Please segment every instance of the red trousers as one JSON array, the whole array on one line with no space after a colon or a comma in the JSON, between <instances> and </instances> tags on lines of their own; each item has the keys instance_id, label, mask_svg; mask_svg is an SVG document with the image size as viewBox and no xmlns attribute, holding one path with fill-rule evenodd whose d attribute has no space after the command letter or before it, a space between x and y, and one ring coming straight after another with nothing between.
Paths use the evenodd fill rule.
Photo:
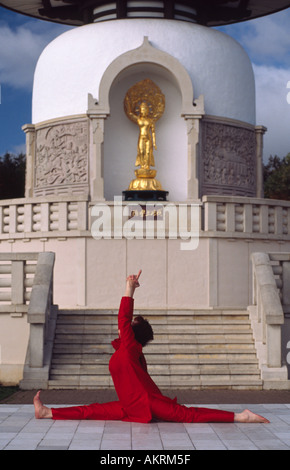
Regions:
<instances>
[{"instance_id":1,"label":"red trousers","mask_svg":"<svg viewBox=\"0 0 290 470\"><path fill-rule=\"evenodd\" d=\"M172 402L168 402L155 397L151 401L151 410L153 419L158 419L163 421L188 423L225 422L234 422L234 413L232 412L200 407L188 407ZM53 420L124 420L127 416L119 401L117 401L101 404L97 403L89 405L60 408L52 408Z\"/></svg>"}]
</instances>

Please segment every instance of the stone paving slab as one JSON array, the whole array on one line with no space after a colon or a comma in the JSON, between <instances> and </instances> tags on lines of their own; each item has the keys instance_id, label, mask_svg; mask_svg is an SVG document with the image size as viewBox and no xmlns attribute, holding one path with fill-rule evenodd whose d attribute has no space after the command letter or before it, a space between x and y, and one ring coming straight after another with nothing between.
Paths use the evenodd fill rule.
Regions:
<instances>
[{"instance_id":1,"label":"stone paving slab","mask_svg":"<svg viewBox=\"0 0 290 470\"><path fill-rule=\"evenodd\" d=\"M212 423L201 424L197 423L188 424L178 423L155 422L147 424L131 423L116 421L71 421L36 420L34 416L34 409L32 404L7 404L0 404L0 450L84 450L115 451L112 456L118 455L118 451L124 455L133 456L137 459L135 451L154 451L154 455L163 454L167 451L173 451L177 454L186 453L190 455L192 450L290 450L290 403L254 403L202 404L204 406L238 412L246 408L264 416L270 420L270 424ZM99 453L100 458L108 458L109 452Z\"/></svg>"}]
</instances>

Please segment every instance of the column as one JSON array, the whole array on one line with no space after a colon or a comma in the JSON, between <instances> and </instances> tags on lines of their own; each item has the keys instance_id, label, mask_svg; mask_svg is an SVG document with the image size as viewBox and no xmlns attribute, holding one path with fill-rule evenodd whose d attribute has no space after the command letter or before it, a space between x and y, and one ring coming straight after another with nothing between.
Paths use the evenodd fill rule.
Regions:
<instances>
[{"instance_id":1,"label":"column","mask_svg":"<svg viewBox=\"0 0 290 470\"><path fill-rule=\"evenodd\" d=\"M201 125L200 121L205 113L204 108L204 96L200 95L197 99L193 100L192 106L188 107L191 111L182 113L182 115L186 121L187 126L188 146L188 163L187 186L187 197L188 201L196 200L200 198L201 193L200 182L200 135Z\"/></svg>"},{"instance_id":2,"label":"column","mask_svg":"<svg viewBox=\"0 0 290 470\"><path fill-rule=\"evenodd\" d=\"M33 176L34 172L35 152L35 137L36 135L35 130L35 126L32 124L26 124L22 128L26 135L26 168L25 191L25 198L33 197L33 191L34 183Z\"/></svg>"},{"instance_id":3,"label":"column","mask_svg":"<svg viewBox=\"0 0 290 470\"><path fill-rule=\"evenodd\" d=\"M87 113L89 120L89 133L90 135L89 140L90 144L89 153L89 173L90 195L92 201L104 201L104 193L103 162L104 156L103 149L105 120L109 114L109 110L104 109L92 95L88 93L88 109Z\"/></svg>"},{"instance_id":4,"label":"column","mask_svg":"<svg viewBox=\"0 0 290 470\"><path fill-rule=\"evenodd\" d=\"M188 163L187 186L187 198L189 201L198 199L200 195L199 176L199 144L200 122L201 116L190 116L186 115L185 118L187 126L188 144Z\"/></svg>"},{"instance_id":5,"label":"column","mask_svg":"<svg viewBox=\"0 0 290 470\"><path fill-rule=\"evenodd\" d=\"M256 195L259 199L264 197L263 182L263 136L267 130L267 128L263 126L256 126L255 128L256 140L256 166L257 170L256 177Z\"/></svg>"}]
</instances>

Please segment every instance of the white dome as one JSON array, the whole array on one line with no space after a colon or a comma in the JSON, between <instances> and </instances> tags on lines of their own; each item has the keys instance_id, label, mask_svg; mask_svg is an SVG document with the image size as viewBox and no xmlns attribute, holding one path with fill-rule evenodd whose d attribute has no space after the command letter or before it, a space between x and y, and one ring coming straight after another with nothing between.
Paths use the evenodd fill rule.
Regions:
<instances>
[{"instance_id":1,"label":"white dome","mask_svg":"<svg viewBox=\"0 0 290 470\"><path fill-rule=\"evenodd\" d=\"M144 36L147 36L152 46L173 56L185 67L192 81L195 99L204 94L205 114L240 120L255 125L255 83L251 63L245 51L235 40L219 31L195 24L161 19L125 19L82 26L64 33L49 44L40 56L35 73L33 93L33 103L32 120L33 124L56 118L86 113L88 106L88 92L98 99L99 85L105 71L112 61L121 55L142 45Z\"/></svg>"}]
</instances>

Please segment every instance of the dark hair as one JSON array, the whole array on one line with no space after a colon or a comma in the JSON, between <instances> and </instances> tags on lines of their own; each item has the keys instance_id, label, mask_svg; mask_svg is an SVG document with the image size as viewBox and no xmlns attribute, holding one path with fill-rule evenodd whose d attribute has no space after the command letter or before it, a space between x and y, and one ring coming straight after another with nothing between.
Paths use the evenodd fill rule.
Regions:
<instances>
[{"instance_id":1,"label":"dark hair","mask_svg":"<svg viewBox=\"0 0 290 470\"><path fill-rule=\"evenodd\" d=\"M132 324L132 328L134 332L135 338L143 347L150 341L154 339L152 327L149 322L141 316L137 316Z\"/></svg>"}]
</instances>

